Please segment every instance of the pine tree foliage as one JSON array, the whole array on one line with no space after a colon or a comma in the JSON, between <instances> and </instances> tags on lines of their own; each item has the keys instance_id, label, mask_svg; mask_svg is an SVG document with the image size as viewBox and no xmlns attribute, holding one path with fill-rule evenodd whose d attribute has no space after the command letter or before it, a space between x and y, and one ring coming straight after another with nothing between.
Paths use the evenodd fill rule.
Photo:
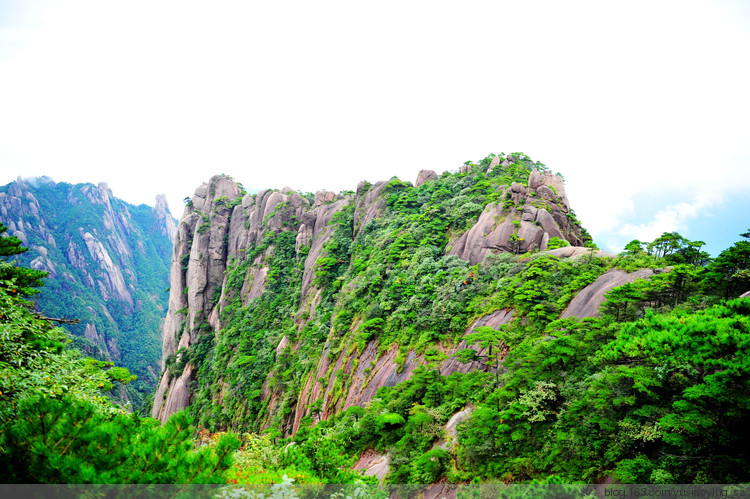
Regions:
<instances>
[{"instance_id":1,"label":"pine tree foliage","mask_svg":"<svg viewBox=\"0 0 750 499\"><path fill-rule=\"evenodd\" d=\"M29 249L22 246L22 242L18 237L4 235L9 229L0 222L0 280L7 281L13 279L13 283L12 287L7 288L9 293L13 295L29 296L37 294L40 292L37 288L44 284L42 279L47 276L47 272L32 269L18 265L15 261L8 261L10 257L22 254Z\"/></svg>"},{"instance_id":2,"label":"pine tree foliage","mask_svg":"<svg viewBox=\"0 0 750 499\"><path fill-rule=\"evenodd\" d=\"M133 378L125 369L82 356L78 351L65 347L71 342L64 330L52 326L49 321L34 314L18 289L18 276L0 282L0 483L225 483L224 472L230 465L239 441L233 435L225 435L213 445L196 448L188 415L180 412L162 427L158 421L126 413L110 401L106 394L117 384L130 382Z\"/></svg>"},{"instance_id":3,"label":"pine tree foliage","mask_svg":"<svg viewBox=\"0 0 750 499\"><path fill-rule=\"evenodd\" d=\"M107 414L93 404L68 396L57 398L37 396L23 399L17 406L18 416L4 431L2 441L4 450L2 471L0 477L4 482L33 483L225 483L224 472L231 464L233 454L240 443L235 436L223 436L214 446L195 448L188 416L184 412L175 415L163 426L156 420L120 413Z\"/></svg>"}]
</instances>

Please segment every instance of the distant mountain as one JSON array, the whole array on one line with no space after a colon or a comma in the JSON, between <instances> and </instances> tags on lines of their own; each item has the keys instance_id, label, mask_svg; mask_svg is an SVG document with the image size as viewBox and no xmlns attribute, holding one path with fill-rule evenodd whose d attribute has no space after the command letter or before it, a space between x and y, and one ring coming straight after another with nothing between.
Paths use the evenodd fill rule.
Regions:
<instances>
[{"instance_id":1,"label":"distant mountain","mask_svg":"<svg viewBox=\"0 0 750 499\"><path fill-rule=\"evenodd\" d=\"M0 221L9 227L8 234L20 238L30 250L17 258L22 265L49 272L43 292L39 295L37 308L49 317L80 318L80 324L65 326L74 337L74 345L90 355L125 367L139 378L120 396L139 408L144 396L154 390L160 368L162 323L168 303L169 268L176 225L163 196L157 196L155 207L134 206L114 197L107 185L56 183L48 177L20 179L0 188Z\"/></svg>"}]
</instances>

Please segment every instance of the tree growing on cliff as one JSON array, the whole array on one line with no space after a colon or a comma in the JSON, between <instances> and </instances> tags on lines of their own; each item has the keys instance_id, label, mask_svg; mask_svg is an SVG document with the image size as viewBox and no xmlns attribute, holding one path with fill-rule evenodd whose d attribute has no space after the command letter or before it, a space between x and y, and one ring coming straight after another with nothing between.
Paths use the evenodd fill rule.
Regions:
<instances>
[{"instance_id":1,"label":"tree growing on cliff","mask_svg":"<svg viewBox=\"0 0 750 499\"><path fill-rule=\"evenodd\" d=\"M467 336L467 343L472 344L478 344L482 352L486 349L486 354L483 355L472 349L464 349L459 351L455 356L460 362L468 362L477 360L482 361L495 376L495 387L498 388L500 381L500 366L504 358L508 351L508 347L505 343L503 331L506 326L502 325L500 330L496 330L486 326L477 327L476 330Z\"/></svg>"},{"instance_id":2,"label":"tree growing on cliff","mask_svg":"<svg viewBox=\"0 0 750 499\"><path fill-rule=\"evenodd\" d=\"M18 266L13 262L8 261L9 258L26 252L28 248L22 246L22 241L18 238L14 236L7 236L3 235L9 229L0 222L0 281L9 282L8 287L10 295L32 296L40 292L37 288L43 286L43 278L47 276L47 272L32 269Z\"/></svg>"}]
</instances>

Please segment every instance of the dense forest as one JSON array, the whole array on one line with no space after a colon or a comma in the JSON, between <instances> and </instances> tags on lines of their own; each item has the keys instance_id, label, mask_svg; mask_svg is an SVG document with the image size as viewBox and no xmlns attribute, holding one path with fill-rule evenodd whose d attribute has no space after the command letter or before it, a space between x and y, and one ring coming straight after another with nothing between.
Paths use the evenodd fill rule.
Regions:
<instances>
[{"instance_id":1,"label":"dense forest","mask_svg":"<svg viewBox=\"0 0 750 499\"><path fill-rule=\"evenodd\" d=\"M12 482L134 483L228 483L553 484L602 482L676 484L740 483L750 481L748 412L750 408L750 298L741 298L750 288L750 231L714 259L701 250L703 244L669 232L653 241L631 241L618 256L599 251L570 208L560 178L522 154L494 156L413 184L394 179L330 196L289 191L246 194L227 177L215 178L191 199L177 233L161 385L154 399L154 414L165 423L125 413L102 395L133 377L126 370L81 355L62 332L28 304L43 275L12 263L22 242L3 238L0 286L0 408L3 481ZM595 301L593 289L614 276L624 276L621 285L607 287L593 313L576 312L576 304ZM366 462L386 463L378 472Z\"/></svg>"}]
</instances>

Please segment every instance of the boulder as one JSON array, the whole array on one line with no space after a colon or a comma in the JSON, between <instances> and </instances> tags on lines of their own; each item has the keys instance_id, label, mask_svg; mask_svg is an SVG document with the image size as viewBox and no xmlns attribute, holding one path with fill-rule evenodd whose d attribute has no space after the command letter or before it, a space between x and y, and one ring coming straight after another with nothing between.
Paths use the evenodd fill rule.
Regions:
<instances>
[{"instance_id":1,"label":"boulder","mask_svg":"<svg viewBox=\"0 0 750 499\"><path fill-rule=\"evenodd\" d=\"M547 251L549 255L565 258L577 258L583 256L592 254L591 249L579 246L570 246L566 247L563 247ZM617 256L616 254L602 250L594 250L593 255L597 257L604 257L613 258Z\"/></svg>"},{"instance_id":2,"label":"boulder","mask_svg":"<svg viewBox=\"0 0 750 499\"><path fill-rule=\"evenodd\" d=\"M491 161L487 171L488 174L492 172L494 168L500 165L502 157L496 156Z\"/></svg>"},{"instance_id":3,"label":"boulder","mask_svg":"<svg viewBox=\"0 0 750 499\"><path fill-rule=\"evenodd\" d=\"M547 186L543 185L537 188L537 192L542 199L548 200L554 203L557 202L557 197L553 191Z\"/></svg>"},{"instance_id":4,"label":"boulder","mask_svg":"<svg viewBox=\"0 0 750 499\"><path fill-rule=\"evenodd\" d=\"M416 187L420 187L422 185L431 180L437 179L438 177L435 171L431 170L421 170L418 174L415 185Z\"/></svg>"},{"instance_id":5,"label":"boulder","mask_svg":"<svg viewBox=\"0 0 750 499\"><path fill-rule=\"evenodd\" d=\"M537 219L537 215L538 209L531 205L525 205L522 216L522 221L526 221L531 222L535 221Z\"/></svg>"},{"instance_id":6,"label":"boulder","mask_svg":"<svg viewBox=\"0 0 750 499\"><path fill-rule=\"evenodd\" d=\"M328 191L318 191L315 193L313 206L316 207L328 203L335 201L335 193Z\"/></svg>"}]
</instances>

